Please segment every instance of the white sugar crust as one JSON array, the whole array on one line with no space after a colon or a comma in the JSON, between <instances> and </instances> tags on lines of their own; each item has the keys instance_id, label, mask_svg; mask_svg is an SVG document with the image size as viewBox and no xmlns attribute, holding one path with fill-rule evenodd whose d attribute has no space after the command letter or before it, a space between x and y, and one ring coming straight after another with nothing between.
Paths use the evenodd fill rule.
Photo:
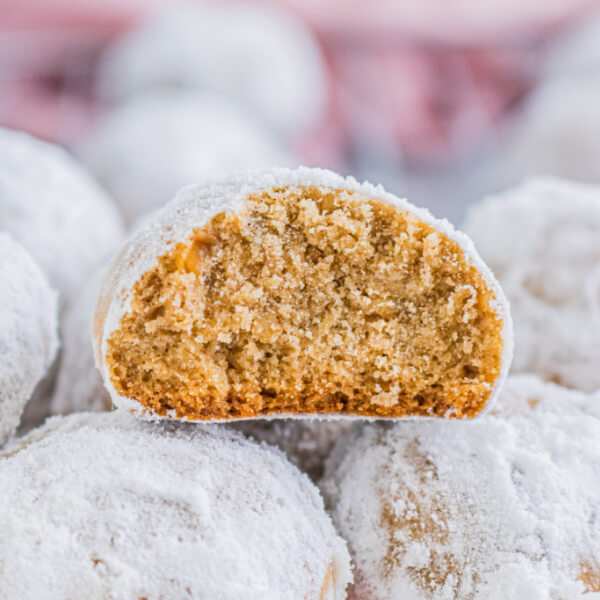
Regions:
<instances>
[{"instance_id":1,"label":"white sugar crust","mask_svg":"<svg viewBox=\"0 0 600 600\"><path fill-rule=\"evenodd\" d=\"M514 372L535 372L546 379L559 382L566 386L590 391L600 389L600 313L598 302L600 291L600 187L550 177L529 180L500 194L492 196L473 206L468 214L464 227L476 244L478 250L499 279L510 301L515 330L515 354L512 367Z\"/></svg>"},{"instance_id":2,"label":"white sugar crust","mask_svg":"<svg viewBox=\"0 0 600 600\"><path fill-rule=\"evenodd\" d=\"M62 311L59 328L61 341L61 353L56 380L52 394L50 405L50 413L65 415L73 412L109 410L112 406L110 397L104 386L101 375L95 364L92 343L92 316L97 296L101 271L97 269L82 286L76 298Z\"/></svg>"},{"instance_id":3,"label":"white sugar crust","mask_svg":"<svg viewBox=\"0 0 600 600\"><path fill-rule=\"evenodd\" d=\"M307 598L313 600L343 600L351 574L346 544L335 532L316 487L277 451L248 441L224 426L141 422L121 410L107 413L83 413L50 419L47 424L11 446L0 457L0 597L27 600L111 598L120 599L143 598L215 600Z\"/></svg>"},{"instance_id":4,"label":"white sugar crust","mask_svg":"<svg viewBox=\"0 0 600 600\"><path fill-rule=\"evenodd\" d=\"M58 336L57 293L50 287L44 274L24 248L9 235L0 232L0 447L14 434L20 422L23 411L37 384L47 372L58 348Z\"/></svg>"},{"instance_id":5,"label":"white sugar crust","mask_svg":"<svg viewBox=\"0 0 600 600\"><path fill-rule=\"evenodd\" d=\"M320 485L338 531L348 541L355 568L355 588L349 597L365 600L453 600L466 598L476 600L590 600L600 598L600 589L586 591L581 577L583 568L595 570L589 580L597 582L600 566L600 394L588 395L547 383L534 376L510 376L493 411L474 421L435 421L412 423L354 425L339 441L326 465L326 473Z\"/></svg>"},{"instance_id":6,"label":"white sugar crust","mask_svg":"<svg viewBox=\"0 0 600 600\"><path fill-rule=\"evenodd\" d=\"M112 200L80 165L65 150L22 133L0 128L0 229L9 233L27 249L46 274L51 285L59 291L63 303L75 294L81 281L106 253L111 251L121 242L124 232L121 218Z\"/></svg>"},{"instance_id":7,"label":"white sugar crust","mask_svg":"<svg viewBox=\"0 0 600 600\"><path fill-rule=\"evenodd\" d=\"M474 267L478 269L495 298L494 309L503 323L503 351L501 373L497 380L484 410L491 405L507 374L512 355L512 325L508 303L497 281L477 253L470 239L445 220L436 219L425 209L416 207L377 186L366 182L360 183L351 177L344 177L327 170L302 167L293 170L280 168L259 172L248 171L225 178L187 187L181 190L172 201L146 221L133 233L104 273L94 317L94 347L95 359L114 404L146 418L162 418L131 399L120 395L113 386L106 360L108 338L118 326L121 318L130 308L130 294L134 285L143 274L157 264L158 259L177 243L188 240L195 229L203 226L215 215L222 212L231 213L242 211L246 197L277 187L314 186L329 189L340 189L357 192L365 196L391 204L401 211L407 211L458 243ZM324 418L320 415L302 415L311 418ZM273 418L297 416L282 414ZM351 415L338 415L345 418L358 418Z\"/></svg>"},{"instance_id":8,"label":"white sugar crust","mask_svg":"<svg viewBox=\"0 0 600 600\"><path fill-rule=\"evenodd\" d=\"M348 420L332 419L327 420L289 419L273 419L269 420L257 419L253 419L230 425L236 430L241 432L255 440L277 447L286 455L288 459L302 471L308 474L314 482L321 477L325 460L330 453L337 439L352 425Z\"/></svg>"}]
</instances>

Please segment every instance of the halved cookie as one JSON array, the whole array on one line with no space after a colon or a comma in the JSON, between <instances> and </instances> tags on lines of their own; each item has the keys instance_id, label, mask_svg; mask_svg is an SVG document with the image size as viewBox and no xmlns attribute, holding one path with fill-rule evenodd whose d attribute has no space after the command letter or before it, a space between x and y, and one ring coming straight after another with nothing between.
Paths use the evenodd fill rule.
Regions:
<instances>
[{"instance_id":1,"label":"halved cookie","mask_svg":"<svg viewBox=\"0 0 600 600\"><path fill-rule=\"evenodd\" d=\"M108 270L102 284L95 317L95 357L115 404L150 414L193 420L224 420L287 415L352 415L364 417L432 416L466 418L475 416L489 403L510 362L512 346L511 323L504 294L466 236L455 231L452 226L376 187L321 170L303 168L246 174L186 189L133 235Z\"/></svg>"}]
</instances>

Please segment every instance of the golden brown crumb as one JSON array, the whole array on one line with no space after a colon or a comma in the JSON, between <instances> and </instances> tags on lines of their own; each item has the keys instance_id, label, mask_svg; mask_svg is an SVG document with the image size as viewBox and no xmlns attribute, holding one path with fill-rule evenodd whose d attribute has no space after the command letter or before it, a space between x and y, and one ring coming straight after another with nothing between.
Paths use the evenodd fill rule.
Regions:
<instances>
[{"instance_id":1,"label":"golden brown crumb","mask_svg":"<svg viewBox=\"0 0 600 600\"><path fill-rule=\"evenodd\" d=\"M412 214L354 192L313 187L277 188L248 198L243 213L217 214L189 240L173 247L133 287L131 307L109 339L107 360L115 390L162 415L173 409L179 418L208 419L247 417L278 413L347 413L378 416L435 415L474 416L484 407L500 369L503 343L501 319L492 307L493 295L477 269L471 265L458 244Z\"/></svg>"},{"instance_id":2,"label":"golden brown crumb","mask_svg":"<svg viewBox=\"0 0 600 600\"><path fill-rule=\"evenodd\" d=\"M335 577L334 564L330 563L328 566L322 586L320 592L319 596L319 600L324 600L329 597L330 597L332 590L335 590Z\"/></svg>"},{"instance_id":3,"label":"golden brown crumb","mask_svg":"<svg viewBox=\"0 0 600 600\"><path fill-rule=\"evenodd\" d=\"M580 575L579 579L584 583L586 593L596 592L600 592L600 565L594 563L583 559L580 563Z\"/></svg>"}]
</instances>

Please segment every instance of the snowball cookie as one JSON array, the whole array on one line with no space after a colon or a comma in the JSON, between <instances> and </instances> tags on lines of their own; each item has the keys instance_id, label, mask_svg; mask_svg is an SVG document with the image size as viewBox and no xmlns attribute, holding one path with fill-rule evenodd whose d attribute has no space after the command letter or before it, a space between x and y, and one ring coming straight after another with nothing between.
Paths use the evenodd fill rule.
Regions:
<instances>
[{"instance_id":1,"label":"snowball cookie","mask_svg":"<svg viewBox=\"0 0 600 600\"><path fill-rule=\"evenodd\" d=\"M142 414L194 420L227 420L269 415L451 416L459 418L476 416L490 400L510 360L510 322L504 295L466 236L382 189L322 170L302 168L243 174L187 188L132 236L107 271L101 286L94 326L96 360L115 404Z\"/></svg>"},{"instance_id":2,"label":"snowball cookie","mask_svg":"<svg viewBox=\"0 0 600 600\"><path fill-rule=\"evenodd\" d=\"M346 544L336 534L317 489L273 448L258 446L226 428L143 423L122 411L107 413L84 413L51 419L48 425L12 448L0 460L0 565L0 594L1 598L86 600L90 598L205 599L273 598L342 599L351 576Z\"/></svg>"},{"instance_id":3,"label":"snowball cookie","mask_svg":"<svg viewBox=\"0 0 600 600\"><path fill-rule=\"evenodd\" d=\"M8 232L27 249L42 268L51 283L61 294L61 301L72 296L90 268L102 257L121 241L123 230L121 219L113 202L75 160L59 147L38 140L23 133L0 128L0 229Z\"/></svg>"},{"instance_id":4,"label":"snowball cookie","mask_svg":"<svg viewBox=\"0 0 600 600\"><path fill-rule=\"evenodd\" d=\"M338 443L326 466L326 474L321 486L339 531L347 540L353 557L355 585L350 598L369 600L566 600L600 598L600 409L600 395L589 396L546 383L531 376L510 377L497 403L498 411L471 422L440 421L354 426ZM592 404L595 415L584 412Z\"/></svg>"},{"instance_id":5,"label":"snowball cookie","mask_svg":"<svg viewBox=\"0 0 600 600\"><path fill-rule=\"evenodd\" d=\"M49 285L42 271L23 247L6 234L0 233L0 422L0 447L16 432L26 403L31 396L35 387L47 371L56 353L58 346L57 294Z\"/></svg>"},{"instance_id":6,"label":"snowball cookie","mask_svg":"<svg viewBox=\"0 0 600 600\"><path fill-rule=\"evenodd\" d=\"M325 460L330 453L336 441L350 426L350 422L346 420L339 420L278 419L266 420L243 421L232 424L233 428L258 441L265 442L282 450L289 460L310 476L313 481L318 481L322 475Z\"/></svg>"},{"instance_id":7,"label":"snowball cookie","mask_svg":"<svg viewBox=\"0 0 600 600\"><path fill-rule=\"evenodd\" d=\"M497 191L507 185L517 184L524 177L548 174L600 183L600 114L597 109L600 104L600 80L580 78L551 80L539 87L526 102L522 110L501 136L497 155L494 160L494 165L485 174L487 190Z\"/></svg>"},{"instance_id":8,"label":"snowball cookie","mask_svg":"<svg viewBox=\"0 0 600 600\"><path fill-rule=\"evenodd\" d=\"M158 12L111 47L101 62L99 78L101 91L107 99L121 100L141 90L171 87L208 90L239 101L285 136L293 137L301 135L318 123L325 111L327 96L327 76L321 52L309 29L291 13L282 11L273 6L259 6L246 3L198 4L187 3Z\"/></svg>"},{"instance_id":9,"label":"snowball cookie","mask_svg":"<svg viewBox=\"0 0 600 600\"><path fill-rule=\"evenodd\" d=\"M112 406L110 396L104 386L101 375L95 365L92 343L92 315L97 297L101 272L98 271L84 284L77 297L64 310L60 321L61 354L56 381L50 404L50 413L55 414L69 414L73 412L109 410Z\"/></svg>"},{"instance_id":10,"label":"snowball cookie","mask_svg":"<svg viewBox=\"0 0 600 600\"><path fill-rule=\"evenodd\" d=\"M280 166L292 166L294 162L277 139L267 130L240 108L220 98L205 94L174 92L138 97L109 113L80 148L81 157L99 180L118 201L127 219L132 222L145 213L165 204L182 186L209 177L222 176L241 169Z\"/></svg>"},{"instance_id":11,"label":"snowball cookie","mask_svg":"<svg viewBox=\"0 0 600 600\"><path fill-rule=\"evenodd\" d=\"M600 389L600 315L598 307L600 284L600 188L547 177L530 180L501 194L489 197L471 208L464 226L475 242L478 250L500 280L509 299L515 324L516 346L512 370L519 372L533 372L563 385L590 391Z\"/></svg>"}]
</instances>

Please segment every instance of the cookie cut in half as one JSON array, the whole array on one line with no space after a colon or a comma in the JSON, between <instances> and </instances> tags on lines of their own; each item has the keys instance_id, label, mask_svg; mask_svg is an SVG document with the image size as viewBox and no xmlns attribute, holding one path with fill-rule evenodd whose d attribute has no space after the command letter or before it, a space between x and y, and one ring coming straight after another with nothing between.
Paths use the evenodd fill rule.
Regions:
<instances>
[{"instance_id":1,"label":"cookie cut in half","mask_svg":"<svg viewBox=\"0 0 600 600\"><path fill-rule=\"evenodd\" d=\"M94 320L96 360L115 405L148 415L193 420L231 420L263 416L332 415L380 417L428 416L473 418L488 405L507 370L512 350L511 323L504 294L468 239L448 224L378 188L322 170L302 168L249 173L186 188L133 235L104 274Z\"/></svg>"}]
</instances>

